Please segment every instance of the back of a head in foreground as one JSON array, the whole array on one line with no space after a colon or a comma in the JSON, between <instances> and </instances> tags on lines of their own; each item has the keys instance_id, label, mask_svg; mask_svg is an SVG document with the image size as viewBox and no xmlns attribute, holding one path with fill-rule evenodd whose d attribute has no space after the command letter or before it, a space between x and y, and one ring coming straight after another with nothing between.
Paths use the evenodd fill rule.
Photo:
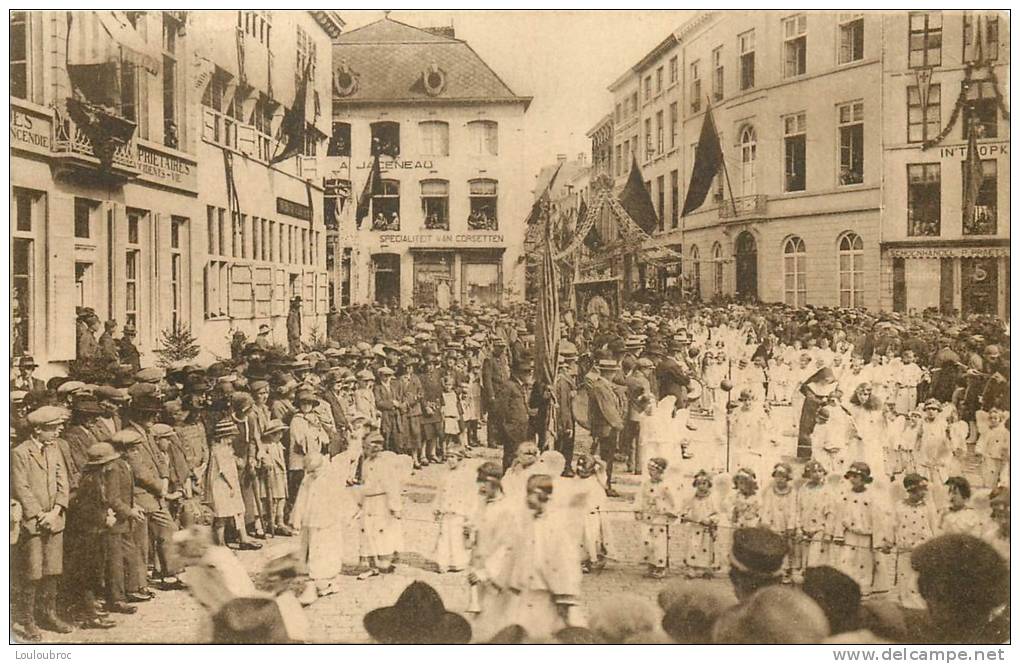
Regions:
<instances>
[{"instance_id":1,"label":"back of a head in foreground","mask_svg":"<svg viewBox=\"0 0 1020 664\"><path fill-rule=\"evenodd\" d=\"M718 617L727 609L738 603L731 588L712 581L700 579L688 580L684 579L672 582L658 594L658 602L664 613L661 624L664 631L677 643L696 644L707 644L712 642L711 635L712 627Z\"/></svg>"},{"instance_id":2,"label":"back of a head in foreground","mask_svg":"<svg viewBox=\"0 0 1020 664\"><path fill-rule=\"evenodd\" d=\"M824 612L813 600L800 590L778 586L771 586L757 591L741 604L724 612L715 623L712 632L713 642L723 644L818 644L829 635L829 624Z\"/></svg>"},{"instance_id":3,"label":"back of a head in foreground","mask_svg":"<svg viewBox=\"0 0 1020 664\"><path fill-rule=\"evenodd\" d=\"M1009 600L1009 565L990 544L973 536L958 534L937 536L915 548L911 555L911 565L918 575L917 583L918 591L928 604L929 613L937 623L983 623L992 610Z\"/></svg>"},{"instance_id":4,"label":"back of a head in foreground","mask_svg":"<svg viewBox=\"0 0 1020 664\"><path fill-rule=\"evenodd\" d=\"M633 594L621 594L601 602L592 608L589 620L589 629L604 643L622 643L632 636L657 631L661 618L659 609L653 602Z\"/></svg>"}]
</instances>

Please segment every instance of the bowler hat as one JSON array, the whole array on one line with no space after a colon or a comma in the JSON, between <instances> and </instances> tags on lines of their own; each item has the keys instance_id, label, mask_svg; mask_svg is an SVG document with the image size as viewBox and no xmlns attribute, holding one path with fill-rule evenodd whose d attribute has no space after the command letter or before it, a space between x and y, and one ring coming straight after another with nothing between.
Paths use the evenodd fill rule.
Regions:
<instances>
[{"instance_id":1,"label":"bowler hat","mask_svg":"<svg viewBox=\"0 0 1020 664\"><path fill-rule=\"evenodd\" d=\"M769 577L774 576L778 573L788 552L788 547L783 537L766 528L755 527L753 528L741 528L734 532L731 553L731 563L734 568L743 572L759 576Z\"/></svg>"},{"instance_id":2,"label":"bowler hat","mask_svg":"<svg viewBox=\"0 0 1020 664\"><path fill-rule=\"evenodd\" d=\"M363 620L366 631L379 642L393 644L465 644L471 640L471 626L463 617L446 609L437 591L429 585L420 581L414 581L404 589L394 605L375 609L367 613Z\"/></svg>"}]
</instances>

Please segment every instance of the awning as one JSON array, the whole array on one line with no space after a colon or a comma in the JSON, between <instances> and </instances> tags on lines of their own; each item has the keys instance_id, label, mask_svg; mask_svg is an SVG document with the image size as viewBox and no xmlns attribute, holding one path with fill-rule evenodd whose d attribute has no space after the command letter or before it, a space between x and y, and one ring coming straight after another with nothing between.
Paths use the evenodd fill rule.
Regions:
<instances>
[{"instance_id":1,"label":"awning","mask_svg":"<svg viewBox=\"0 0 1020 664\"><path fill-rule=\"evenodd\" d=\"M104 64L124 60L143 68L151 74L155 75L159 74L162 58L161 45L146 42L121 11L101 10L68 12L69 27L68 64L72 66Z\"/></svg>"}]
</instances>

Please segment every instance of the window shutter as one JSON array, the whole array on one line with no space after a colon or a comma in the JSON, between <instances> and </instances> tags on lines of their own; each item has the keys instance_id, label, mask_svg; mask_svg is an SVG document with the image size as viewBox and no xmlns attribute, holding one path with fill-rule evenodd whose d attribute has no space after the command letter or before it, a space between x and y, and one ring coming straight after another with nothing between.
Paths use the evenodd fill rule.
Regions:
<instances>
[{"instance_id":1,"label":"window shutter","mask_svg":"<svg viewBox=\"0 0 1020 664\"><path fill-rule=\"evenodd\" d=\"M275 272L275 280L272 291L272 316L282 316L286 315L288 298L287 287L288 282L286 269L277 269Z\"/></svg>"},{"instance_id":2,"label":"window shutter","mask_svg":"<svg viewBox=\"0 0 1020 664\"><path fill-rule=\"evenodd\" d=\"M268 318L271 314L272 303L273 277L273 272L272 268L266 267L256 267L254 277L255 310L254 315L259 318Z\"/></svg>"},{"instance_id":3,"label":"window shutter","mask_svg":"<svg viewBox=\"0 0 1020 664\"><path fill-rule=\"evenodd\" d=\"M256 152L256 137L255 128L250 125L243 125L238 125L237 131L238 139L238 147L241 152L252 157Z\"/></svg>"},{"instance_id":4,"label":"window shutter","mask_svg":"<svg viewBox=\"0 0 1020 664\"><path fill-rule=\"evenodd\" d=\"M252 318L254 314L254 306L255 296L253 288L253 278L251 266L244 264L234 264L230 268L229 290L230 315L234 318Z\"/></svg>"},{"instance_id":5,"label":"window shutter","mask_svg":"<svg viewBox=\"0 0 1020 664\"><path fill-rule=\"evenodd\" d=\"M317 297L317 313L321 315L328 314L328 273L324 272L318 272Z\"/></svg>"},{"instance_id":6,"label":"window shutter","mask_svg":"<svg viewBox=\"0 0 1020 664\"><path fill-rule=\"evenodd\" d=\"M315 279L316 275L314 271L302 271L301 278L302 310L303 316L315 316L315 300L316 296L315 283Z\"/></svg>"},{"instance_id":7,"label":"window shutter","mask_svg":"<svg viewBox=\"0 0 1020 664\"><path fill-rule=\"evenodd\" d=\"M298 156L300 177L304 179L317 179L317 158L313 156Z\"/></svg>"},{"instance_id":8,"label":"window shutter","mask_svg":"<svg viewBox=\"0 0 1020 664\"><path fill-rule=\"evenodd\" d=\"M73 360L76 355L76 333L73 220L74 200L69 197L52 197L46 227L46 256L45 267L49 277L46 281L46 300L47 352L51 361L62 361Z\"/></svg>"},{"instance_id":9,"label":"window shutter","mask_svg":"<svg viewBox=\"0 0 1020 664\"><path fill-rule=\"evenodd\" d=\"M202 132L202 138L205 140L215 142L217 141L216 132L217 118L216 113L211 109L203 106L202 111L202 119L203 123Z\"/></svg>"},{"instance_id":10,"label":"window shutter","mask_svg":"<svg viewBox=\"0 0 1020 664\"><path fill-rule=\"evenodd\" d=\"M153 338L158 339L160 331L170 327L172 323L170 310L172 301L171 284L170 243L170 226L171 220L169 215L153 213L153 231L155 235L156 267L157 274L154 283L155 299L150 306L154 323Z\"/></svg>"}]
</instances>

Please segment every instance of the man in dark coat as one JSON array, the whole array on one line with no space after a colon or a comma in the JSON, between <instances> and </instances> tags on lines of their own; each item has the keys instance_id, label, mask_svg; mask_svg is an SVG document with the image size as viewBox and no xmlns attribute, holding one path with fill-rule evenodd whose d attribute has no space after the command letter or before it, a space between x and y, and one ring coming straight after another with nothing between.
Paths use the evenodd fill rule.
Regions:
<instances>
[{"instance_id":1,"label":"man in dark coat","mask_svg":"<svg viewBox=\"0 0 1020 664\"><path fill-rule=\"evenodd\" d=\"M136 332L134 325L128 324L123 327L122 338L118 341L120 362L122 364L131 366L134 372L141 370L140 354L134 343Z\"/></svg>"},{"instance_id":2,"label":"man in dark coat","mask_svg":"<svg viewBox=\"0 0 1020 664\"><path fill-rule=\"evenodd\" d=\"M619 496L612 487L613 469L619 436L623 428L626 415L626 388L613 382L610 377L620 372L619 364L611 358L602 358L586 378L585 383L589 396L588 414L590 430L594 441L594 447L606 465L607 479L607 496L614 497Z\"/></svg>"},{"instance_id":3,"label":"man in dark coat","mask_svg":"<svg viewBox=\"0 0 1020 664\"><path fill-rule=\"evenodd\" d=\"M116 340L113 335L117 325L116 320L109 320L104 323L104 331L98 340L98 359L101 366L112 368L116 366L119 362L120 357L119 348Z\"/></svg>"},{"instance_id":4,"label":"man in dark coat","mask_svg":"<svg viewBox=\"0 0 1020 664\"><path fill-rule=\"evenodd\" d=\"M302 347L301 342L301 308L302 298L296 295L291 301L286 323L289 350L291 355L295 355L301 352Z\"/></svg>"},{"instance_id":5,"label":"man in dark coat","mask_svg":"<svg viewBox=\"0 0 1020 664\"><path fill-rule=\"evenodd\" d=\"M530 431L530 411L528 401L534 359L525 351L517 360L511 370L510 379L504 383L494 410L496 417L496 436L503 450L503 469L509 469L515 459L518 446L524 442L531 440Z\"/></svg>"},{"instance_id":6,"label":"man in dark coat","mask_svg":"<svg viewBox=\"0 0 1020 664\"><path fill-rule=\"evenodd\" d=\"M493 340L490 354L483 360L481 372L481 399L483 411L487 416L487 445L495 448L498 428L498 413L497 402L501 393L502 387L509 379L510 375L506 354L506 342L502 337L496 336Z\"/></svg>"}]
</instances>

